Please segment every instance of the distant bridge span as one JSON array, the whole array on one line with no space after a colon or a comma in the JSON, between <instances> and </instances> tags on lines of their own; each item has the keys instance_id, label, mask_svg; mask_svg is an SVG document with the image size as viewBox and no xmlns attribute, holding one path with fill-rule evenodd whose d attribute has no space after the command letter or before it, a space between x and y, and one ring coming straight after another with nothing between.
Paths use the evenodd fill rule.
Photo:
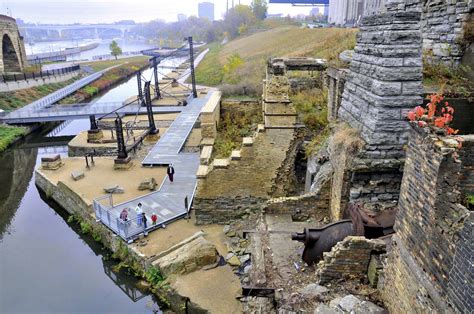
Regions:
<instances>
[{"instance_id":1,"label":"distant bridge span","mask_svg":"<svg viewBox=\"0 0 474 314\"><path fill-rule=\"evenodd\" d=\"M285 4L304 5L329 5L329 0L270 0L269 3L278 4Z\"/></svg>"}]
</instances>

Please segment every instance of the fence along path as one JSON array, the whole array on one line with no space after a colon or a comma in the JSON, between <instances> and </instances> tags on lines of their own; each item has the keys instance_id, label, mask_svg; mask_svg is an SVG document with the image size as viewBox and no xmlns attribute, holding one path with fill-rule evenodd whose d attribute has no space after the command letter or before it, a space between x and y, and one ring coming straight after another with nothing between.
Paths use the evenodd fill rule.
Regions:
<instances>
[{"instance_id":1,"label":"fence along path","mask_svg":"<svg viewBox=\"0 0 474 314\"><path fill-rule=\"evenodd\" d=\"M142 162L143 166L152 166L156 165L165 166L172 163L175 169L174 182L170 182L168 178L163 181L159 190L123 203L114 205L109 197L109 204L103 204L103 198L94 200L94 207L97 219L101 221L125 240L132 241L141 233L145 232L144 226L138 224L134 210L138 203L142 203L144 212L147 216L148 222L146 231L150 231L187 214L193 199L197 183L196 173L199 166L199 153L183 153L181 150L199 116L201 110L215 91L209 91L205 98L190 98L188 104ZM124 208L129 210L130 221L123 223L118 217ZM151 216L154 212L158 217L158 225L151 226ZM185 199L189 200L185 207Z\"/></svg>"}]
</instances>

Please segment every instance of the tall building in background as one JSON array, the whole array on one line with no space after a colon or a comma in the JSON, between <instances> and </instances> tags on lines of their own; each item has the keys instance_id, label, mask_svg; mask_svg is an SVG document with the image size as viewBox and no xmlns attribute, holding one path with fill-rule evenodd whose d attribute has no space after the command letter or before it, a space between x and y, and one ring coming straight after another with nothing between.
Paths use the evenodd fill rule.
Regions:
<instances>
[{"instance_id":1,"label":"tall building in background","mask_svg":"<svg viewBox=\"0 0 474 314\"><path fill-rule=\"evenodd\" d=\"M201 18L206 18L210 20L210 21L214 21L214 4L210 2L203 2L198 4L198 16Z\"/></svg>"},{"instance_id":2,"label":"tall building in background","mask_svg":"<svg viewBox=\"0 0 474 314\"><path fill-rule=\"evenodd\" d=\"M180 13L178 14L177 15L177 20L181 22L181 21L185 21L187 18L188 17L184 14Z\"/></svg>"},{"instance_id":3,"label":"tall building in background","mask_svg":"<svg viewBox=\"0 0 474 314\"><path fill-rule=\"evenodd\" d=\"M329 13L328 20L330 24L342 26L346 25L353 26L358 24L363 16L371 15L384 10L385 4L385 0L329 0Z\"/></svg>"},{"instance_id":4,"label":"tall building in background","mask_svg":"<svg viewBox=\"0 0 474 314\"><path fill-rule=\"evenodd\" d=\"M310 16L314 16L313 17L318 15L320 13L320 9L319 7L316 7L312 8L310 12Z\"/></svg>"}]
</instances>

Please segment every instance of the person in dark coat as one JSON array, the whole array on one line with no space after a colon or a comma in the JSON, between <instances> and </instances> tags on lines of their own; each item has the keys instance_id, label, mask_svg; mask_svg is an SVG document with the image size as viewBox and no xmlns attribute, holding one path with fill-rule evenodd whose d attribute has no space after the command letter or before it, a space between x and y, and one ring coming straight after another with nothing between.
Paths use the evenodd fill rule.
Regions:
<instances>
[{"instance_id":1,"label":"person in dark coat","mask_svg":"<svg viewBox=\"0 0 474 314\"><path fill-rule=\"evenodd\" d=\"M167 170L167 174L169 178L170 182L173 182L173 180L175 172L174 168L172 164L169 164Z\"/></svg>"},{"instance_id":2,"label":"person in dark coat","mask_svg":"<svg viewBox=\"0 0 474 314\"><path fill-rule=\"evenodd\" d=\"M147 228L147 218L145 213L141 214L143 215L142 219L144 226L145 231Z\"/></svg>"}]
</instances>

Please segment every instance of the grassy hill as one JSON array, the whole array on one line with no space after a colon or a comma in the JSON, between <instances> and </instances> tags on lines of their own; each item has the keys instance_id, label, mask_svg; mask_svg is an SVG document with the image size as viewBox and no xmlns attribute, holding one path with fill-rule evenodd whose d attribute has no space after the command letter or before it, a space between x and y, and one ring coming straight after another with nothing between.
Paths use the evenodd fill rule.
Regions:
<instances>
[{"instance_id":1,"label":"grassy hill","mask_svg":"<svg viewBox=\"0 0 474 314\"><path fill-rule=\"evenodd\" d=\"M244 85L251 88L259 84L264 76L266 59L270 57L314 57L327 59L331 63L338 63L338 56L340 52L355 47L355 37L357 30L353 29L334 28L304 29L294 26L281 26L233 40L224 45L216 44L210 45L210 52L197 68L196 74L198 83L212 86L230 84L234 86L240 86Z\"/></svg>"}]
</instances>

